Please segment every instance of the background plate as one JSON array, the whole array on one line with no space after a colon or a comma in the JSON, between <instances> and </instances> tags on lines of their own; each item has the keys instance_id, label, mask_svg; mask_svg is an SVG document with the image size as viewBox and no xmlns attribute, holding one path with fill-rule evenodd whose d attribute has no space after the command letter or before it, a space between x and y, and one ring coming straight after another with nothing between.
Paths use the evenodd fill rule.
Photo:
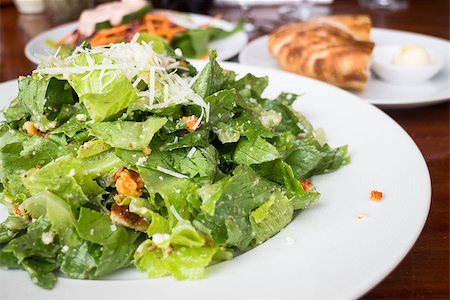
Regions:
<instances>
[{"instance_id":1,"label":"background plate","mask_svg":"<svg viewBox=\"0 0 450 300\"><path fill-rule=\"evenodd\" d=\"M57 41L77 28L77 22L72 22L46 31L38 35L28 42L25 48L25 54L27 58L35 64L39 64L39 59L35 54L46 55L53 54L56 50L47 46L46 41L50 40ZM226 38L214 41L209 44L210 48L217 50L219 60L226 60L238 54L246 45L248 41L247 34L243 31L241 31ZM178 22L186 22L186 17L190 18L192 22L198 25L207 24L227 30L233 29L235 25L229 22L203 15L195 14L179 14ZM172 12L173 18L177 18L176 12ZM193 25L189 22L188 22L183 25ZM163 11L163 13L167 13L169 11Z\"/></svg>"},{"instance_id":2,"label":"background plate","mask_svg":"<svg viewBox=\"0 0 450 300\"><path fill-rule=\"evenodd\" d=\"M402 108L424 106L446 101L450 98L450 43L445 40L425 35L402 31L377 28L373 28L371 32L371 37L376 45L405 44L417 44L432 48L440 52L444 55L445 63L443 69L434 77L430 80L420 85L405 86L392 84L379 79L372 73L365 91L361 92L352 92L355 94L375 105L387 108ZM268 36L264 36L252 41L239 55L239 62L245 64L280 69L276 61L270 54L268 50Z\"/></svg>"},{"instance_id":3,"label":"background plate","mask_svg":"<svg viewBox=\"0 0 450 300\"><path fill-rule=\"evenodd\" d=\"M333 146L348 144L352 159L350 164L333 173L314 177L313 181L322 194L321 198L307 209L299 213L287 227L267 242L234 259L208 268L204 279L193 281L177 281L170 277L155 279L145 279L145 275L131 268L116 273L100 280L77 280L60 278L54 290L47 291L33 285L24 271L16 270L0 270L2 299L16 298L23 299L84 299L88 297L98 299L248 299L354 299L364 294L384 278L405 256L416 240L422 229L428 214L431 194L430 179L426 164L418 148L402 128L383 112L352 94L318 81L280 71L228 63L222 63L224 67L242 74L249 72L259 76L268 75L270 80L265 96L272 97L283 91L305 94L294 105L317 127L323 127L327 133L329 142ZM0 83L0 91L3 106L16 96L17 86L14 82ZM384 192L384 199L380 202L369 201L369 193L373 188ZM2 207L2 217L6 217L6 209ZM359 213L366 217L359 220Z\"/></svg>"}]
</instances>

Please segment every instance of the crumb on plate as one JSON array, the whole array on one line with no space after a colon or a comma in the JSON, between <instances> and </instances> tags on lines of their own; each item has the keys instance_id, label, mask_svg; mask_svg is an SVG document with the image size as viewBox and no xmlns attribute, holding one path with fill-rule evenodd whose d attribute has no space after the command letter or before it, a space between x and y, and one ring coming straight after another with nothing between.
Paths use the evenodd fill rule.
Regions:
<instances>
[{"instance_id":1,"label":"crumb on plate","mask_svg":"<svg viewBox=\"0 0 450 300\"><path fill-rule=\"evenodd\" d=\"M374 201L378 202L382 200L383 194L382 192L376 190L372 190L370 193L370 199Z\"/></svg>"}]
</instances>

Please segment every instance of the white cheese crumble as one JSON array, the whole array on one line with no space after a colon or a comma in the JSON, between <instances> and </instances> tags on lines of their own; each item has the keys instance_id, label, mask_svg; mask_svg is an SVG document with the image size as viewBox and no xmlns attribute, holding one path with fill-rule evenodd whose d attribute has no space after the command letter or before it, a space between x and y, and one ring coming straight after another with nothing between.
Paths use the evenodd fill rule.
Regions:
<instances>
[{"instance_id":1,"label":"white cheese crumble","mask_svg":"<svg viewBox=\"0 0 450 300\"><path fill-rule=\"evenodd\" d=\"M266 110L261 113L259 117L259 121L260 121L264 128L269 129L276 127L281 123L282 117L281 113L277 112L273 110Z\"/></svg>"},{"instance_id":2,"label":"white cheese crumble","mask_svg":"<svg viewBox=\"0 0 450 300\"><path fill-rule=\"evenodd\" d=\"M61 248L61 252L63 253L67 253L69 249L69 246L65 245Z\"/></svg>"},{"instance_id":3,"label":"white cheese crumble","mask_svg":"<svg viewBox=\"0 0 450 300\"><path fill-rule=\"evenodd\" d=\"M285 238L285 240L287 245L291 245L295 243L295 241L292 237L288 236Z\"/></svg>"},{"instance_id":4,"label":"white cheese crumble","mask_svg":"<svg viewBox=\"0 0 450 300\"><path fill-rule=\"evenodd\" d=\"M152 241L156 244L160 244L170 239L170 235L168 234L155 233L152 237Z\"/></svg>"},{"instance_id":5,"label":"white cheese crumble","mask_svg":"<svg viewBox=\"0 0 450 300\"><path fill-rule=\"evenodd\" d=\"M174 51L174 53L178 56L183 56L182 50L180 48L176 48Z\"/></svg>"},{"instance_id":6,"label":"white cheese crumble","mask_svg":"<svg viewBox=\"0 0 450 300\"><path fill-rule=\"evenodd\" d=\"M141 166L143 166L146 161L147 161L147 157L143 156L145 157L141 157L137 160L136 165Z\"/></svg>"},{"instance_id":7,"label":"white cheese crumble","mask_svg":"<svg viewBox=\"0 0 450 300\"><path fill-rule=\"evenodd\" d=\"M114 232L118 229L117 228L116 225L112 224L110 227L111 231Z\"/></svg>"},{"instance_id":8,"label":"white cheese crumble","mask_svg":"<svg viewBox=\"0 0 450 300\"><path fill-rule=\"evenodd\" d=\"M68 175L69 177L73 177L76 173L76 170L75 169L71 169Z\"/></svg>"},{"instance_id":9,"label":"white cheese crumble","mask_svg":"<svg viewBox=\"0 0 450 300\"><path fill-rule=\"evenodd\" d=\"M84 114L77 114L75 118L76 118L77 121L83 122L87 120L87 116Z\"/></svg>"},{"instance_id":10,"label":"white cheese crumble","mask_svg":"<svg viewBox=\"0 0 450 300\"><path fill-rule=\"evenodd\" d=\"M43 244L47 245L52 243L54 240L55 233L53 232L45 232L41 234L41 239L43 243Z\"/></svg>"}]
</instances>

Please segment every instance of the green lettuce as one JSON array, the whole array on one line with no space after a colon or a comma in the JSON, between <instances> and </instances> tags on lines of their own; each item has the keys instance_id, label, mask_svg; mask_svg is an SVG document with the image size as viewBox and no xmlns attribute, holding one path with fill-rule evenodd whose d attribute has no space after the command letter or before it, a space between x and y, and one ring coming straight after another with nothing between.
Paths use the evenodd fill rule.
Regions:
<instances>
[{"instance_id":1,"label":"green lettuce","mask_svg":"<svg viewBox=\"0 0 450 300\"><path fill-rule=\"evenodd\" d=\"M250 215L250 222L255 233L255 243L259 244L265 241L282 230L285 226L291 222L293 215L293 206L290 200L280 192L271 193L269 200L253 211Z\"/></svg>"},{"instance_id":2,"label":"green lettuce","mask_svg":"<svg viewBox=\"0 0 450 300\"><path fill-rule=\"evenodd\" d=\"M262 138L258 137L254 141L250 141L246 139L241 139L238 144L233 157L234 161L239 164L248 166L254 164L259 164L265 162L274 160L281 157L276 148L276 147L271 144Z\"/></svg>"},{"instance_id":3,"label":"green lettuce","mask_svg":"<svg viewBox=\"0 0 450 300\"><path fill-rule=\"evenodd\" d=\"M137 98L137 93L129 80L121 70L116 70L112 69L103 72L99 70L92 71L84 74L71 74L69 80L70 84L77 93L80 102L84 104L91 118L95 122L100 122L118 113L127 107L133 101ZM89 59L84 55L79 55L74 64L81 66L89 66ZM96 56L90 59L94 60L96 64L101 64L104 59L100 57Z\"/></svg>"},{"instance_id":4,"label":"green lettuce","mask_svg":"<svg viewBox=\"0 0 450 300\"><path fill-rule=\"evenodd\" d=\"M131 149L141 150L149 145L155 133L162 128L167 121L167 118L160 118L150 117L144 122L117 121L111 122L103 122L90 125L90 133L97 138L114 147L130 150Z\"/></svg>"}]
</instances>

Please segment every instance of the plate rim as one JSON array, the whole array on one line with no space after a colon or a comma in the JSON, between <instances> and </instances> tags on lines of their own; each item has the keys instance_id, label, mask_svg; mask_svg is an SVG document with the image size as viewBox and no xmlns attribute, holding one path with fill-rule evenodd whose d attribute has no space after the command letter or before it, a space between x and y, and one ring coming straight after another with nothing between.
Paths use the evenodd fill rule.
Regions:
<instances>
[{"instance_id":1,"label":"plate rim","mask_svg":"<svg viewBox=\"0 0 450 300\"><path fill-rule=\"evenodd\" d=\"M411 137L398 123L382 110L366 102L359 97L353 94L326 83L313 79L304 77L301 79L308 81L314 81L320 83L318 84L326 85L334 89L339 93L345 93L347 97L353 98L352 101L358 101L369 110L374 110L381 114L390 124L390 126L395 126L414 148L415 152L419 155L421 167L423 167L426 172L425 177L427 182L425 193L427 195L426 199L426 210L421 212L421 218L420 222L416 222L414 233L409 237L408 241L404 243L401 250L402 254L396 258L394 263L386 267L376 278L372 278L362 289L359 285L359 290L353 290L344 295L345 297L358 298L365 294L378 284L396 268L410 251L416 242L422 232L428 218L431 204L432 189L430 173L424 157L420 149ZM276 70L268 68L258 67L229 62L223 62L222 65L226 68L230 68L246 69L246 67L270 73L280 73L280 75L297 76L297 75L280 70ZM12 80L0 83L0 90L5 86L15 84L15 80ZM135 282L147 281L149 279L143 279L141 280L135 280ZM122 280L119 282L125 282L128 280ZM274 75L267 74L269 77ZM50 296L52 294L46 294Z\"/></svg>"},{"instance_id":2,"label":"plate rim","mask_svg":"<svg viewBox=\"0 0 450 300\"><path fill-rule=\"evenodd\" d=\"M450 87L445 92L438 95L434 95L433 97L427 97L427 99L414 99L407 102L392 102L397 99L378 99L374 98L370 99L361 97L356 93L351 93L370 103L382 108L390 109L403 108L413 108L437 104L446 102L450 100ZM422 38L433 39L437 42L446 43L450 49L450 42L442 38L415 32L384 28L374 27L373 26L372 31L379 32L379 34L386 32L397 34L408 34L417 35ZM255 44L263 43L270 36L267 34L259 37L250 41L239 54L238 59L239 63L251 65L254 65L244 61L244 54L249 48ZM284 71L278 67L273 69ZM303 75L297 74L299 76L308 77ZM450 69L450 65L446 66ZM447 63L450 63L449 59Z\"/></svg>"}]
</instances>

